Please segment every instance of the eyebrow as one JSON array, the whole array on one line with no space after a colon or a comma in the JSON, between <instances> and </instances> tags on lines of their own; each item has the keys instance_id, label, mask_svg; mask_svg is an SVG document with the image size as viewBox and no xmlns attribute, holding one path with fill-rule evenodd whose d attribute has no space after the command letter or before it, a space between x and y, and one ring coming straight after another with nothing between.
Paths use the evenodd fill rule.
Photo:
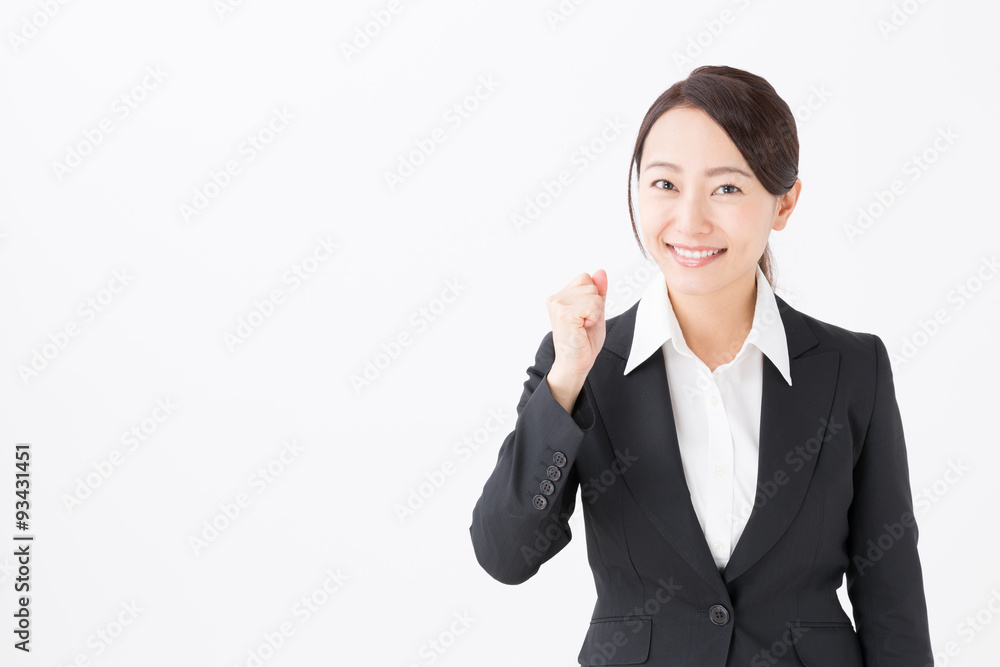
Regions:
<instances>
[{"instance_id":1,"label":"eyebrow","mask_svg":"<svg viewBox=\"0 0 1000 667\"><path fill-rule=\"evenodd\" d=\"M713 177L721 174L730 173L735 173L740 174L749 179L753 176L744 170L734 166L720 166L708 169L704 172L707 177ZM682 174L683 170L677 165L669 162L661 161L655 161L646 165L643 171L653 167L664 167Z\"/></svg>"}]
</instances>

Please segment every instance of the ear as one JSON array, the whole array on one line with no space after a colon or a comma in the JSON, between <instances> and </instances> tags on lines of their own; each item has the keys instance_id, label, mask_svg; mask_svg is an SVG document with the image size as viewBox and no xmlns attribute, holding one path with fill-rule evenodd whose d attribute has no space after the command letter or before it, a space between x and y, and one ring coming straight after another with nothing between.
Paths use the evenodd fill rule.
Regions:
<instances>
[{"instance_id":1,"label":"ear","mask_svg":"<svg viewBox=\"0 0 1000 667\"><path fill-rule=\"evenodd\" d=\"M797 178L791 189L786 193L777 199L775 209L775 218L771 229L778 231L784 228L796 204L800 194L802 185L801 179Z\"/></svg>"}]
</instances>

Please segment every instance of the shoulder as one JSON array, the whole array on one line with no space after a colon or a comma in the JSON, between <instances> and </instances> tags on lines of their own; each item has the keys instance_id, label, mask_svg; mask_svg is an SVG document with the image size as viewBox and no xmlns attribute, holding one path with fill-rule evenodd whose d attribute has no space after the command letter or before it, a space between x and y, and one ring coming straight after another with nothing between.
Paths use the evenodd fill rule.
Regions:
<instances>
[{"instance_id":1,"label":"shoulder","mask_svg":"<svg viewBox=\"0 0 1000 667\"><path fill-rule=\"evenodd\" d=\"M793 307L776 295L779 306L787 333L795 326L795 322L804 327L815 337L817 343L807 354L814 354L835 351L840 354L842 367L855 368L863 372L874 372L880 363L887 363L887 353L885 345L877 335L871 332L853 330L818 318Z\"/></svg>"},{"instance_id":2,"label":"shoulder","mask_svg":"<svg viewBox=\"0 0 1000 667\"><path fill-rule=\"evenodd\" d=\"M839 346L848 348L857 347L870 347L873 334L869 332L853 330L813 316L803 311L796 309L789 305L788 309L799 317L822 344Z\"/></svg>"}]
</instances>

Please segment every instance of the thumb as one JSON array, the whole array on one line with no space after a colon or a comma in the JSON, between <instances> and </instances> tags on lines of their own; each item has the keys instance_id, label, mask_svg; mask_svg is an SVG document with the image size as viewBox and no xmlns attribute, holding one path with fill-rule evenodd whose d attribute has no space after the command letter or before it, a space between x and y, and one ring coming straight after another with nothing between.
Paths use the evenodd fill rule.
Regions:
<instances>
[{"instance_id":1,"label":"thumb","mask_svg":"<svg viewBox=\"0 0 1000 667\"><path fill-rule=\"evenodd\" d=\"M597 287L599 294L602 298L606 297L607 292L608 280L606 272L602 269L601 269L593 273L592 278L594 285Z\"/></svg>"}]
</instances>

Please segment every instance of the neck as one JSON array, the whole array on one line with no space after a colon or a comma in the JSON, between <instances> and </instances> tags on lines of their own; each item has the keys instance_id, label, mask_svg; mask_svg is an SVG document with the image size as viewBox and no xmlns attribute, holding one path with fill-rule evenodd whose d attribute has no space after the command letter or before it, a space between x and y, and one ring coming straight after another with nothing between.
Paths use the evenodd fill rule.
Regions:
<instances>
[{"instance_id":1,"label":"neck","mask_svg":"<svg viewBox=\"0 0 1000 667\"><path fill-rule=\"evenodd\" d=\"M668 283L667 289L671 304L686 343L695 355L702 359L711 370L732 360L739 351L752 327L756 301L756 268L722 290L703 295L690 295L671 291Z\"/></svg>"}]
</instances>

